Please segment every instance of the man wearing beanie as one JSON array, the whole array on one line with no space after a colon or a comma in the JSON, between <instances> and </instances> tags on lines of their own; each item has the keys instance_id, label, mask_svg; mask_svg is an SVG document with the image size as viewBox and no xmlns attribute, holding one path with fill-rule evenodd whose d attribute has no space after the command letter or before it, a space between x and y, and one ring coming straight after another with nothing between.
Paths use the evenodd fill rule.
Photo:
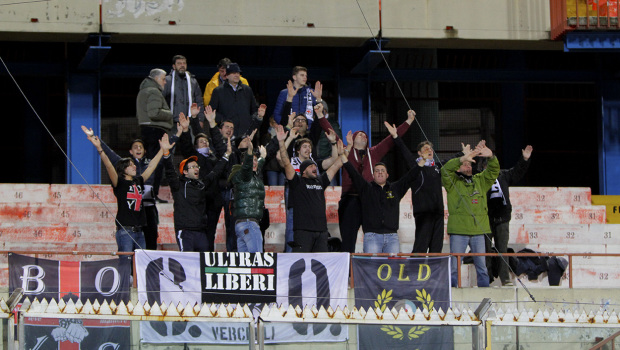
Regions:
<instances>
[{"instance_id":1,"label":"man wearing beanie","mask_svg":"<svg viewBox=\"0 0 620 350\"><path fill-rule=\"evenodd\" d=\"M304 160L299 166L300 176L296 176L296 172L291 164L285 144L286 134L282 126L277 125L277 137L280 147L280 153L286 177L289 182L289 200L293 209L293 220L294 242L293 252L328 252L327 242L328 238L325 197L324 193L331 180L342 166L342 162L338 158L326 171L318 176L317 165L312 159ZM342 141L338 142L338 155L344 154Z\"/></svg>"}]
</instances>

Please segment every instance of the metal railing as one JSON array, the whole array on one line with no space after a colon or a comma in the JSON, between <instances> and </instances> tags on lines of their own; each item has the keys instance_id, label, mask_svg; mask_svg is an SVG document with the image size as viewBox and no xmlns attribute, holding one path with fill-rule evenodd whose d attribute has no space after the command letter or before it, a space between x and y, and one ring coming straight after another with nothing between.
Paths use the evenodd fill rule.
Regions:
<instances>
[{"instance_id":1,"label":"metal railing","mask_svg":"<svg viewBox=\"0 0 620 350\"><path fill-rule=\"evenodd\" d=\"M596 345L590 348L590 350L608 349L609 348L605 346L609 344L611 345L611 350L615 350L615 339L620 336L620 331L615 333L609 337L603 340Z\"/></svg>"},{"instance_id":2,"label":"metal railing","mask_svg":"<svg viewBox=\"0 0 620 350\"><path fill-rule=\"evenodd\" d=\"M619 24L618 9L620 6L620 0L550 0L551 40L560 40L567 32L575 30L620 30Z\"/></svg>"}]
</instances>

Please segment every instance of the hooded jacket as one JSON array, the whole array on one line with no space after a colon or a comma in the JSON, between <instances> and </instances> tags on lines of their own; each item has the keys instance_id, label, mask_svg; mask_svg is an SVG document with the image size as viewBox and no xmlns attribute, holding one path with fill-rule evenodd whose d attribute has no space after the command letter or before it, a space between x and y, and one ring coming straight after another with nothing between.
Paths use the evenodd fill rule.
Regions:
<instances>
[{"instance_id":1,"label":"hooded jacket","mask_svg":"<svg viewBox=\"0 0 620 350\"><path fill-rule=\"evenodd\" d=\"M234 187L234 215L235 219L243 219L252 218L260 221L263 215L265 192L264 184L259 175L261 173L265 160L259 157L257 172L253 171L253 153L246 153L243 163L233 166L229 179Z\"/></svg>"},{"instance_id":2,"label":"hooded jacket","mask_svg":"<svg viewBox=\"0 0 620 350\"><path fill-rule=\"evenodd\" d=\"M454 158L445 163L441 170L442 182L446 190L449 214L447 228L448 234L471 235L478 235L491 233L488 217L487 200L486 194L499 174L499 163L496 157L494 156L488 160L487 169L471 177L463 175L457 172L461 164L460 159Z\"/></svg>"},{"instance_id":3,"label":"hooded jacket","mask_svg":"<svg viewBox=\"0 0 620 350\"><path fill-rule=\"evenodd\" d=\"M156 81L149 77L147 77L142 82L140 86L140 90L137 96L136 103L136 112L139 125L144 126L155 127L163 129L167 131L171 130L173 123L172 114L168 105L164 98L161 87Z\"/></svg>"},{"instance_id":4,"label":"hooded jacket","mask_svg":"<svg viewBox=\"0 0 620 350\"><path fill-rule=\"evenodd\" d=\"M365 154L354 148L351 151L348 156L348 160L358 173L360 173L367 182L373 181L373 168L376 163L381 161L385 155L394 145L394 141L393 136L389 135L376 145L365 150ZM351 178L347 172L342 172L342 196L349 194L356 194L357 190L352 185ZM410 126L407 122L403 122L397 129L398 136L401 137L407 132ZM324 118L320 118L319 122L322 128L326 133L331 127L329 121ZM363 133L366 135L363 131L356 131L353 135L354 140L358 133Z\"/></svg>"},{"instance_id":5,"label":"hooded jacket","mask_svg":"<svg viewBox=\"0 0 620 350\"><path fill-rule=\"evenodd\" d=\"M163 160L166 174L174 200L174 220L175 230L205 231L207 227L206 212L206 206L207 200L211 200L207 195L207 189L210 182L215 181L223 170L228 160L225 158L220 159L212 171L202 180L190 179L183 175L177 175L176 171L172 163L172 157L168 157Z\"/></svg>"}]
</instances>

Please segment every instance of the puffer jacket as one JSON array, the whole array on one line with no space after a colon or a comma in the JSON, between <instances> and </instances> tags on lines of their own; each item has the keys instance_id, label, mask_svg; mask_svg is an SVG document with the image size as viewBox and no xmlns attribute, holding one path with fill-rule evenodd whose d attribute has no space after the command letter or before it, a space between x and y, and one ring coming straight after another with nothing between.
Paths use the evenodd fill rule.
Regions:
<instances>
[{"instance_id":1,"label":"puffer jacket","mask_svg":"<svg viewBox=\"0 0 620 350\"><path fill-rule=\"evenodd\" d=\"M259 176L265 161L263 158L259 158L257 172L253 172L253 155L251 152L246 154L242 165L235 165L232 170L229 180L234 186L234 217L237 219L245 219L252 218L260 221L263 215L265 191L263 182Z\"/></svg>"},{"instance_id":2,"label":"puffer jacket","mask_svg":"<svg viewBox=\"0 0 620 350\"><path fill-rule=\"evenodd\" d=\"M161 128L167 131L171 130L173 123L172 113L162 93L162 89L157 82L147 76L140 85L140 89L136 101L136 112L139 125L144 126L156 127Z\"/></svg>"},{"instance_id":3,"label":"puffer jacket","mask_svg":"<svg viewBox=\"0 0 620 350\"><path fill-rule=\"evenodd\" d=\"M487 197L486 195L498 176L500 169L498 159L494 156L488 160L488 166L484 171L470 177L457 174L461 164L459 158L454 158L445 163L441 170L442 181L447 193L447 198L449 215L447 227L448 234L469 235L477 235L486 234L491 232L488 218Z\"/></svg>"}]
</instances>

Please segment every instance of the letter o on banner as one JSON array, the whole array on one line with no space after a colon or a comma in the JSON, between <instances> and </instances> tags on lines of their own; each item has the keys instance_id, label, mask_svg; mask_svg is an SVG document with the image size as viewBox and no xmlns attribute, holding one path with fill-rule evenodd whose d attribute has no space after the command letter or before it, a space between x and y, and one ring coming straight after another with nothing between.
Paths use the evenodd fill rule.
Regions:
<instances>
[{"instance_id":1,"label":"letter o on banner","mask_svg":"<svg viewBox=\"0 0 620 350\"><path fill-rule=\"evenodd\" d=\"M103 268L98 271L95 280L95 286L96 290L104 296L110 296L115 294L118 292L120 285L120 275L117 269L113 267L108 266ZM110 290L106 292L102 290L102 284L104 276L109 272L113 274L113 282Z\"/></svg>"},{"instance_id":2,"label":"letter o on banner","mask_svg":"<svg viewBox=\"0 0 620 350\"><path fill-rule=\"evenodd\" d=\"M380 280L385 281L389 280L391 276L392 272L391 266L387 264L383 264L378 268L377 273L377 275ZM387 268L387 273L384 279L381 277L382 271L385 268L383 267Z\"/></svg>"}]
</instances>

